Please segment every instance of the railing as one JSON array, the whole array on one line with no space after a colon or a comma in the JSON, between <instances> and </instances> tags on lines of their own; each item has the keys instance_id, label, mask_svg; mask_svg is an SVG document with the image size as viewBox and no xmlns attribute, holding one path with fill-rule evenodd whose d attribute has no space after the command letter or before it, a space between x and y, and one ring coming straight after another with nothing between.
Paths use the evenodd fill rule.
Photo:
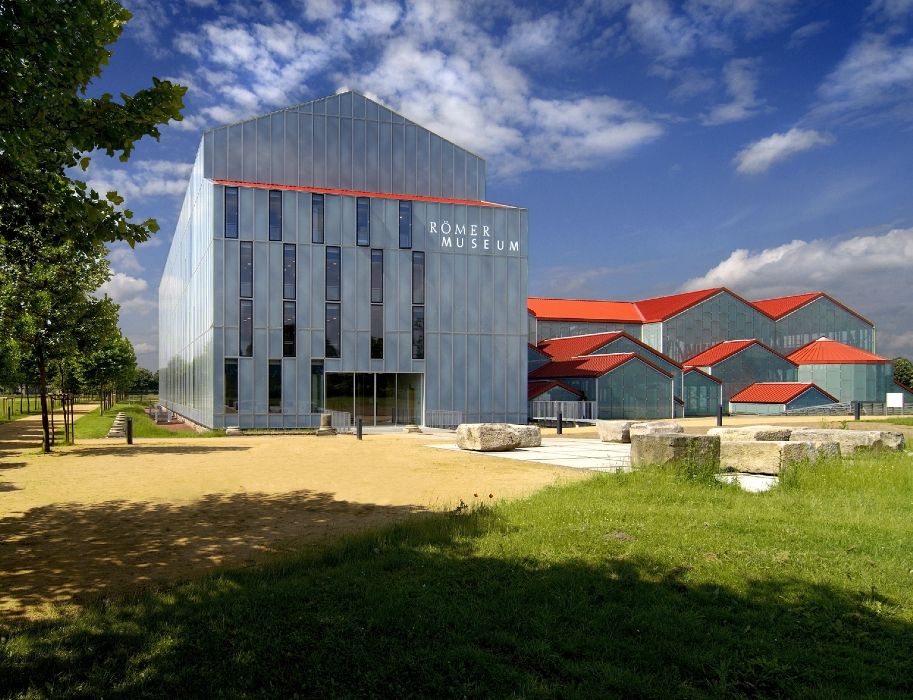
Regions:
<instances>
[{"instance_id":1,"label":"railing","mask_svg":"<svg viewBox=\"0 0 913 700\"><path fill-rule=\"evenodd\" d=\"M534 420L557 420L559 407L564 421L586 421L591 422L596 420L598 416L597 401L528 401L529 419Z\"/></svg>"},{"instance_id":2,"label":"railing","mask_svg":"<svg viewBox=\"0 0 913 700\"><path fill-rule=\"evenodd\" d=\"M462 412L445 410L428 410L426 425L430 428L451 429L455 428L462 423Z\"/></svg>"},{"instance_id":3,"label":"railing","mask_svg":"<svg viewBox=\"0 0 913 700\"><path fill-rule=\"evenodd\" d=\"M786 410L785 415L804 416L853 415L853 402L842 402L837 403ZM860 402L860 415L871 416L913 416L913 404L906 404L902 407L886 407L885 402Z\"/></svg>"}]
</instances>

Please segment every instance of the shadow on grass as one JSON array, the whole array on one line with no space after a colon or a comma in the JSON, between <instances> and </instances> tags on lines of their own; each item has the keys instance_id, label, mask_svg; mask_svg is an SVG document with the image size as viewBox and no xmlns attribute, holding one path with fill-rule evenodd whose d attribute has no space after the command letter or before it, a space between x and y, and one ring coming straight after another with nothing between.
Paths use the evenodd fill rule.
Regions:
<instances>
[{"instance_id":1,"label":"shadow on grass","mask_svg":"<svg viewBox=\"0 0 913 700\"><path fill-rule=\"evenodd\" d=\"M3 633L10 638L0 649L0 679L4 692L21 693L38 687L44 696L98 695L322 697L556 697L908 697L913 691L913 629L876 610L892 602L803 581L776 577L749 582L746 593L688 581L686 572L649 559L609 559L598 565L577 561L555 563L477 555L473 540L479 536L510 537L510 531L493 515L483 510L474 514L429 516L379 533L358 537L321 553L223 574L177 588L120 599L86 609L76 618L36 623Z\"/></svg>"},{"instance_id":2,"label":"shadow on grass","mask_svg":"<svg viewBox=\"0 0 913 700\"><path fill-rule=\"evenodd\" d=\"M331 494L302 490L279 495L257 494L209 495L189 504L113 502L91 505L59 503L30 509L20 517L0 518L0 617L14 618L52 601L84 600L109 591L121 591L167 581L182 580L209 570L223 561L241 565L269 551L283 551L280 542L302 541L323 542L328 534L347 532L401 518L419 508L379 506L336 500Z\"/></svg>"}]
</instances>

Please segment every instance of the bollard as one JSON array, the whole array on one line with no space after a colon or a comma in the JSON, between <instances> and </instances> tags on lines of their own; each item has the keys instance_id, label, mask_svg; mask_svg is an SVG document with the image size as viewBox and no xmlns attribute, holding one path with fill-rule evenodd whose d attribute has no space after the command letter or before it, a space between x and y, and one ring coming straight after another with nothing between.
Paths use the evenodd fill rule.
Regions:
<instances>
[{"instance_id":1,"label":"bollard","mask_svg":"<svg viewBox=\"0 0 913 700\"><path fill-rule=\"evenodd\" d=\"M362 440L363 430L363 418L359 416L356 419L356 436L358 440Z\"/></svg>"},{"instance_id":2,"label":"bollard","mask_svg":"<svg viewBox=\"0 0 913 700\"><path fill-rule=\"evenodd\" d=\"M853 411L854 421L860 421L861 413L861 401L853 401L852 403L853 407Z\"/></svg>"},{"instance_id":3,"label":"bollard","mask_svg":"<svg viewBox=\"0 0 913 700\"><path fill-rule=\"evenodd\" d=\"M716 425L721 427L723 424L723 405L719 404L717 408Z\"/></svg>"},{"instance_id":4,"label":"bollard","mask_svg":"<svg viewBox=\"0 0 913 700\"><path fill-rule=\"evenodd\" d=\"M133 445L133 421L132 417L127 417L126 422L126 440L128 445Z\"/></svg>"},{"instance_id":5,"label":"bollard","mask_svg":"<svg viewBox=\"0 0 913 700\"><path fill-rule=\"evenodd\" d=\"M562 412L560 407L557 412L556 431L557 436L563 434L563 421Z\"/></svg>"}]
</instances>

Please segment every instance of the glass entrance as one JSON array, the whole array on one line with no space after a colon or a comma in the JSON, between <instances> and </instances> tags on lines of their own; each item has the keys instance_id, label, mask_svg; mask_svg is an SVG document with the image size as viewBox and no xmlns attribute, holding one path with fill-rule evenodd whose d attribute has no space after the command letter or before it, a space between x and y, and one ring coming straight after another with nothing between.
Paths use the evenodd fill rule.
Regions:
<instances>
[{"instance_id":1,"label":"glass entrance","mask_svg":"<svg viewBox=\"0 0 913 700\"><path fill-rule=\"evenodd\" d=\"M324 404L327 409L348 412L355 418L361 417L366 425L388 425L421 424L423 415L422 404L422 373L330 373L325 375L326 394Z\"/></svg>"}]
</instances>

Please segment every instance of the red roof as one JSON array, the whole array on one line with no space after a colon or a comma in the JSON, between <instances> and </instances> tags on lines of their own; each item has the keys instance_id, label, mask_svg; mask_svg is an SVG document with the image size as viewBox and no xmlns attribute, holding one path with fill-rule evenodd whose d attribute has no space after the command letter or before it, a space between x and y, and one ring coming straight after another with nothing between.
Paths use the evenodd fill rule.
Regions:
<instances>
[{"instance_id":1,"label":"red roof","mask_svg":"<svg viewBox=\"0 0 913 700\"><path fill-rule=\"evenodd\" d=\"M783 382L781 383L755 383L738 392L730 398L730 402L749 403L759 403L782 404L789 403L810 389L816 390L836 403L837 399L813 383L801 383Z\"/></svg>"},{"instance_id":2,"label":"red roof","mask_svg":"<svg viewBox=\"0 0 913 700\"><path fill-rule=\"evenodd\" d=\"M747 339L743 340L734 340L721 342L697 354L683 362L683 366L711 366L737 353L754 344L762 345L759 341L752 339Z\"/></svg>"},{"instance_id":3,"label":"red roof","mask_svg":"<svg viewBox=\"0 0 913 700\"><path fill-rule=\"evenodd\" d=\"M838 364L870 364L891 362L888 359L825 337L823 337L806 345L789 355L787 358L799 365Z\"/></svg>"},{"instance_id":4,"label":"red roof","mask_svg":"<svg viewBox=\"0 0 913 700\"><path fill-rule=\"evenodd\" d=\"M824 292L814 292L755 301L750 303L755 307L773 318L778 319L820 298L824 298L870 325L875 326L872 322Z\"/></svg>"},{"instance_id":5,"label":"red roof","mask_svg":"<svg viewBox=\"0 0 913 700\"><path fill-rule=\"evenodd\" d=\"M687 374L691 372L694 372L712 380L717 383L722 384L722 380L702 370L697 367L689 367L684 370L683 374Z\"/></svg>"},{"instance_id":6,"label":"red roof","mask_svg":"<svg viewBox=\"0 0 913 700\"><path fill-rule=\"evenodd\" d=\"M636 302L636 306L645 322L656 322L665 320L723 291L729 291L722 288L715 288L659 297Z\"/></svg>"},{"instance_id":7,"label":"red roof","mask_svg":"<svg viewBox=\"0 0 913 700\"><path fill-rule=\"evenodd\" d=\"M572 336L545 340L540 342L536 349L556 360L568 359L588 354L623 334L619 331L609 332Z\"/></svg>"},{"instance_id":8,"label":"red roof","mask_svg":"<svg viewBox=\"0 0 913 700\"><path fill-rule=\"evenodd\" d=\"M634 302L543 298L531 297L528 300L528 308L537 318L545 320L592 321L628 323L641 324L643 320Z\"/></svg>"},{"instance_id":9,"label":"red roof","mask_svg":"<svg viewBox=\"0 0 913 700\"><path fill-rule=\"evenodd\" d=\"M528 400L532 400L536 397L554 388L561 388L579 397L583 398L583 392L559 381L555 380L540 380L538 381L532 381L528 382Z\"/></svg>"},{"instance_id":10,"label":"red roof","mask_svg":"<svg viewBox=\"0 0 913 700\"><path fill-rule=\"evenodd\" d=\"M599 377L631 360L637 360L642 362L671 378L672 374L641 357L633 353L620 353L616 354L593 355L553 361L535 370L529 374L529 379L546 378L583 377Z\"/></svg>"}]
</instances>

